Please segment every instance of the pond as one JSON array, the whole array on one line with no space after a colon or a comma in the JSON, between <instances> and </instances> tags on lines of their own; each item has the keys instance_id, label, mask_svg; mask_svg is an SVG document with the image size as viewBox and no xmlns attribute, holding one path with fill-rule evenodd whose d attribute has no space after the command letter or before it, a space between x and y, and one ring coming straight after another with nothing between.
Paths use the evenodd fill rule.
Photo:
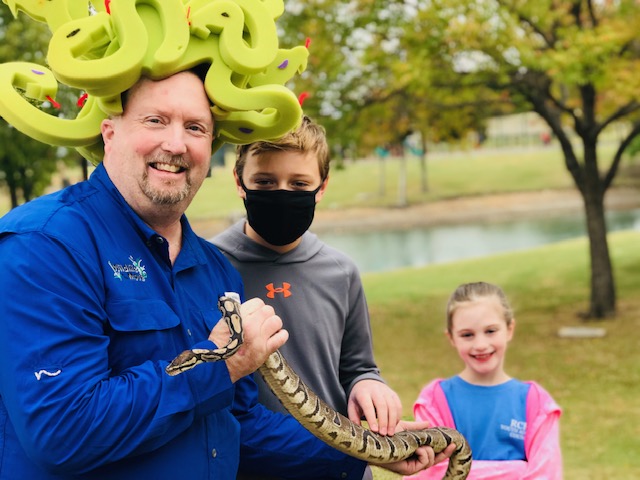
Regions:
<instances>
[{"instance_id":1,"label":"pond","mask_svg":"<svg viewBox=\"0 0 640 480\"><path fill-rule=\"evenodd\" d=\"M317 235L328 244L344 252L353 258L362 273L383 271L406 267L415 267L529 248L586 235L583 213L550 218L522 220L496 223L467 223L463 225L424 227L407 230L397 230L374 232L328 232ZM607 213L607 225L610 232L621 230L640 230L640 209L624 211L612 211Z\"/></svg>"}]
</instances>

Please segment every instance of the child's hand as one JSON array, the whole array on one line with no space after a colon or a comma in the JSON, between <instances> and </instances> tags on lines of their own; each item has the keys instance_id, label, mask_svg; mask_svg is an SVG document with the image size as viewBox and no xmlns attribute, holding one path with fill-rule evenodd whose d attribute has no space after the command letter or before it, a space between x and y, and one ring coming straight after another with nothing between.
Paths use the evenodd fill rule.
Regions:
<instances>
[{"instance_id":1,"label":"child's hand","mask_svg":"<svg viewBox=\"0 0 640 480\"><path fill-rule=\"evenodd\" d=\"M371 430L382 435L393 435L395 431L402 414L402 406L400 398L392 389L382 382L372 379L360 380L355 384L351 391L348 402L348 418L359 426L363 417L367 422Z\"/></svg>"},{"instance_id":2,"label":"child's hand","mask_svg":"<svg viewBox=\"0 0 640 480\"><path fill-rule=\"evenodd\" d=\"M421 447L416 450L415 454L407 459L402 461L378 466L402 475L412 475L422 470L429 468L442 461L451 457L457 447L452 443L444 450L437 455L431 447ZM429 428L429 422L416 422L400 421L398 425L398 431L409 430L416 430Z\"/></svg>"}]
</instances>

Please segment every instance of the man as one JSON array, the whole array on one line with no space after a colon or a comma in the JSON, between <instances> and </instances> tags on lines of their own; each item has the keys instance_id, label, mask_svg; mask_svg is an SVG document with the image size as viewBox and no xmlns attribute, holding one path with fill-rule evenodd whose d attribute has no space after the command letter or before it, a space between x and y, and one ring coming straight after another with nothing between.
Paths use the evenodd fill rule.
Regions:
<instances>
[{"instance_id":1,"label":"man","mask_svg":"<svg viewBox=\"0 0 640 480\"><path fill-rule=\"evenodd\" d=\"M296 475L300 478L358 478L364 468L363 462L350 459L311 437L289 416L270 414L256 402L256 387L249 376L268 356L288 339L274 310L255 298L243 304L245 344L237 354L223 362L205 364L175 377L163 371L171 359L187 348L213 348L227 344L229 332L215 305L222 294L242 294L241 278L215 248L194 234L183 214L208 172L214 124L202 81L192 72L182 72L160 81L141 79L123 99L123 115L102 122L105 157L89 180L21 207L0 218L0 289L5 292L0 302L0 479L218 479L235 479L240 443L250 436L264 447L254 455L274 475ZM417 459L390 467L402 473L418 470L435 463L432 449L422 449Z\"/></svg>"}]
</instances>

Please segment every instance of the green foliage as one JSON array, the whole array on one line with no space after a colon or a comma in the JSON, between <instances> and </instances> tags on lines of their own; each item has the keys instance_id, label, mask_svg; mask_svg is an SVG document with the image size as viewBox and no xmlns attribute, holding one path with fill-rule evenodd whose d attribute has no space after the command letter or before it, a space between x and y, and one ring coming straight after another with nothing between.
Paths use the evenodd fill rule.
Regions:
<instances>
[{"instance_id":1,"label":"green foliage","mask_svg":"<svg viewBox=\"0 0 640 480\"><path fill-rule=\"evenodd\" d=\"M637 247L640 237L639 232L622 232L610 235L611 251L619 282L620 306L617 319L597 326L607 329L607 337L592 339L565 339L556 335L560 327L582 325L577 314L588 308L584 301L588 291L588 244L584 238L525 251L421 268L365 275L363 279L372 315L373 338L376 357L385 378L401 397L406 417L411 419L411 408L421 388L433 378L453 375L461 371L461 362L443 335L445 325L444 310L447 298L457 285L468 281L483 280L497 283L504 288L514 307L517 324L515 336L509 348L505 369L514 377L539 381L563 408L561 436L566 479L636 479L640 461L635 453L640 447L640 408L637 401L637 386L640 381L640 359L636 332L640 326L640 287L637 281L637 272L640 267L640 252ZM374 475L377 480L401 478L377 469Z\"/></svg>"},{"instance_id":2,"label":"green foliage","mask_svg":"<svg viewBox=\"0 0 640 480\"><path fill-rule=\"evenodd\" d=\"M59 154L65 151L41 143L23 135L0 118L0 186L8 190L12 207L30 200L44 192L51 182L52 175L58 169L58 160L66 160ZM46 25L32 20L22 13L14 20L7 5L0 4L0 63L16 61L28 61L44 65L46 48L51 34ZM74 94L64 89L55 100L62 104L62 111L70 111L75 100ZM57 110L51 105L44 104L40 107L49 114L58 114Z\"/></svg>"}]
</instances>

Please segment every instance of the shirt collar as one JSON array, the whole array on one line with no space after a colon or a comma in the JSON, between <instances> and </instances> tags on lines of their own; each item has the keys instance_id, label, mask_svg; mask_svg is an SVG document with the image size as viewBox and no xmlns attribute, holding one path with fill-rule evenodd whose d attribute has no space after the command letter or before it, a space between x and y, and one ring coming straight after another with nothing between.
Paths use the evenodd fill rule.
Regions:
<instances>
[{"instance_id":1,"label":"shirt collar","mask_svg":"<svg viewBox=\"0 0 640 480\"><path fill-rule=\"evenodd\" d=\"M111 180L103 164L101 162L93 172L89 180L98 190L106 192L113 201L111 208L118 210L129 220L149 248L160 248L167 249L166 240L146 224L127 202ZM191 227L185 214L181 218L183 241L182 248L173 268L181 270L195 265L207 263L206 257L199 239ZM165 251L168 259L168 250Z\"/></svg>"}]
</instances>

